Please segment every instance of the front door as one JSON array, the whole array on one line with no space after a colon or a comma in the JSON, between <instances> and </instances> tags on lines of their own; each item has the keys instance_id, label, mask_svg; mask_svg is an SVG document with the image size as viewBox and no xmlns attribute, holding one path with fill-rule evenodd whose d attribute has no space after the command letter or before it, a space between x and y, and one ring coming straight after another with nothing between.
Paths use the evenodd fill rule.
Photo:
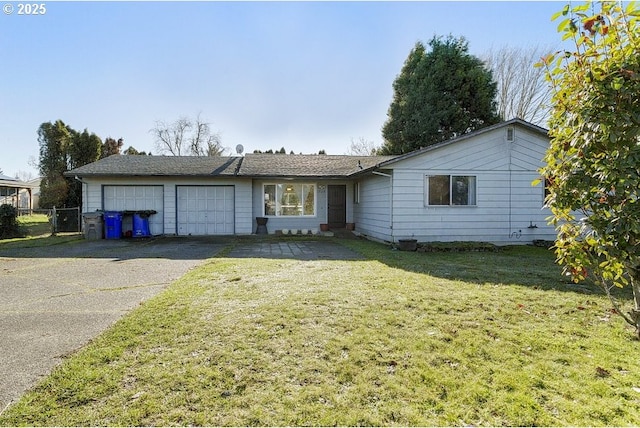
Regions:
<instances>
[{"instance_id":1,"label":"front door","mask_svg":"<svg viewBox=\"0 0 640 428\"><path fill-rule=\"evenodd\" d=\"M327 187L328 211L328 224L330 228L344 228L346 225L346 185L330 185Z\"/></svg>"}]
</instances>

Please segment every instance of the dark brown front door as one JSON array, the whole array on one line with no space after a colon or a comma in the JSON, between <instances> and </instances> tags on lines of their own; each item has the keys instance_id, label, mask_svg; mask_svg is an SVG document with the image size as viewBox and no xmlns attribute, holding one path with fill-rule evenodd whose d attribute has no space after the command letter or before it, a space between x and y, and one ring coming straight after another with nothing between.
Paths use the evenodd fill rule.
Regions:
<instances>
[{"instance_id":1,"label":"dark brown front door","mask_svg":"<svg viewBox=\"0 0 640 428\"><path fill-rule=\"evenodd\" d=\"M328 203L328 223L330 228L344 228L346 225L346 185L330 185L327 187Z\"/></svg>"}]
</instances>

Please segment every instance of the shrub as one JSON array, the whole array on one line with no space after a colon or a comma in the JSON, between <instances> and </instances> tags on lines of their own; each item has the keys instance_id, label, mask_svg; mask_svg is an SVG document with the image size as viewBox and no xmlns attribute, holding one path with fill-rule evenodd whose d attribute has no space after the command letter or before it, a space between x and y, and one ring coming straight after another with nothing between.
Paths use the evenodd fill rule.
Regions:
<instances>
[{"instance_id":1,"label":"shrub","mask_svg":"<svg viewBox=\"0 0 640 428\"><path fill-rule=\"evenodd\" d=\"M12 205L4 204L0 206L0 238L7 238L14 237L19 235L19 227L17 221L17 211Z\"/></svg>"}]
</instances>

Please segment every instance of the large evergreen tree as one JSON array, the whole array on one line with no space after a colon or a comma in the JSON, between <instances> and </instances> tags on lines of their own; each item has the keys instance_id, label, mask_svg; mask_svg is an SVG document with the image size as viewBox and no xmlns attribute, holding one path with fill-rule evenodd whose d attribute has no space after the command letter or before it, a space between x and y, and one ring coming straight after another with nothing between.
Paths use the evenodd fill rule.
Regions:
<instances>
[{"instance_id":1,"label":"large evergreen tree","mask_svg":"<svg viewBox=\"0 0 640 428\"><path fill-rule=\"evenodd\" d=\"M47 122L41 124L38 130L38 139L40 146L40 153L39 166L42 179L41 186L40 205L45 208L58 207L69 207L78 206L81 202L81 189L79 183L72 178L65 178L63 174L68 170L81 166L99 159L102 147L102 141L98 136L85 130L81 133L73 129L58 119L55 123Z\"/></svg>"},{"instance_id":2,"label":"large evergreen tree","mask_svg":"<svg viewBox=\"0 0 640 428\"><path fill-rule=\"evenodd\" d=\"M491 73L479 58L469 54L466 39L449 36L445 39L435 36L429 43L430 51L420 42L416 43L394 83L394 96L388 111L388 118L382 129L384 144L381 150L381 154L401 154L456 137L465 133L499 122L495 100L496 86Z\"/></svg>"},{"instance_id":3,"label":"large evergreen tree","mask_svg":"<svg viewBox=\"0 0 640 428\"><path fill-rule=\"evenodd\" d=\"M103 145L101 140L95 133L89 133L86 128L82 133L74 131L72 133L71 143L68 147L68 169L73 169L95 161L99 159ZM81 183L73 178L66 177L68 188L68 192L65 204L70 207L81 206L82 198L82 188Z\"/></svg>"},{"instance_id":4,"label":"large evergreen tree","mask_svg":"<svg viewBox=\"0 0 640 428\"><path fill-rule=\"evenodd\" d=\"M63 121L59 120L54 123L46 122L41 124L38 130L38 139L40 146L39 167L41 176L40 197L39 202L41 207L46 208L50 208L54 206L60 207L65 205L68 192L68 188L67 183L62 174L67 168L67 148L70 143L72 130Z\"/></svg>"}]
</instances>

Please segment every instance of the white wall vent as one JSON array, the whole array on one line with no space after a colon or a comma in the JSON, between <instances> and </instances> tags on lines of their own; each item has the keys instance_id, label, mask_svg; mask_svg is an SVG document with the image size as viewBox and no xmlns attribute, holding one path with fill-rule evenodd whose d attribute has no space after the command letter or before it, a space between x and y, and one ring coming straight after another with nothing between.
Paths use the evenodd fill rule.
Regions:
<instances>
[{"instance_id":1,"label":"white wall vent","mask_svg":"<svg viewBox=\"0 0 640 428\"><path fill-rule=\"evenodd\" d=\"M510 126L506 128L506 141L509 142L514 142L515 138L515 131L514 127Z\"/></svg>"}]
</instances>

